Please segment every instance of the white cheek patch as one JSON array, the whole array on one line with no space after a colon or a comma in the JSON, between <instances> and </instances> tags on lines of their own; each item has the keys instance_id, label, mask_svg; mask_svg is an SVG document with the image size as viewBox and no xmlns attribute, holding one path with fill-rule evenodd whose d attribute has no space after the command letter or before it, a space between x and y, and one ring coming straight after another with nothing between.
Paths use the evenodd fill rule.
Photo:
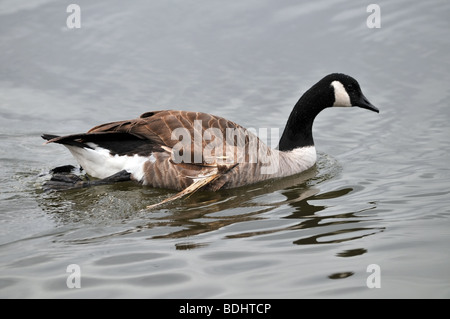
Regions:
<instances>
[{"instance_id":1,"label":"white cheek patch","mask_svg":"<svg viewBox=\"0 0 450 319\"><path fill-rule=\"evenodd\" d=\"M352 106L350 100L350 98L346 90L343 85L340 81L334 81L330 84L333 86L335 95L335 101L333 105L333 106L338 107L350 107Z\"/></svg>"}]
</instances>

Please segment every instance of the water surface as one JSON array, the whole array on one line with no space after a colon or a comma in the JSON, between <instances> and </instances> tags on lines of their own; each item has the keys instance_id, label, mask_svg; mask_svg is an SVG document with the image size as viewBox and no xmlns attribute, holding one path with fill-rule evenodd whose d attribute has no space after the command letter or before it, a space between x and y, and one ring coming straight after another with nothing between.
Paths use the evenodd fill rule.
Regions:
<instances>
[{"instance_id":1,"label":"water surface","mask_svg":"<svg viewBox=\"0 0 450 319\"><path fill-rule=\"evenodd\" d=\"M0 290L1 298L233 298L450 298L449 243L450 235L450 192L449 89L450 45L448 39L450 5L446 0L411 4L406 1L380 1L381 29L367 28L367 2L328 0L306 3L291 1L151 1L95 1L78 1L82 12L81 29L68 29L66 23L68 2L50 1L3 1L0 5L0 179L1 183ZM75 163L67 150L57 145L42 146L41 133L65 134L82 132L102 122L133 118L146 111L170 108L210 112L251 128L282 128L297 98L324 75L342 71L358 79L366 96L382 111L378 114L359 109L329 109L320 114L313 127L319 162L312 170L289 178L216 193L202 192L150 212L144 208L174 193L128 183L50 194L42 190L49 168ZM69 289L66 283L69 264L79 264L81 271L81 289ZM367 287L368 265L380 265L381 289Z\"/></svg>"}]
</instances>

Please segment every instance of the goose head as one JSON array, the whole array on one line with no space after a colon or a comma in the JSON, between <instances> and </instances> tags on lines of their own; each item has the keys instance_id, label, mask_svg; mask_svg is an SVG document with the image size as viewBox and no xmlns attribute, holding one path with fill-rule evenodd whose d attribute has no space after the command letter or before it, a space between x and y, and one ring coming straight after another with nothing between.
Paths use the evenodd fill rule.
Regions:
<instances>
[{"instance_id":1,"label":"goose head","mask_svg":"<svg viewBox=\"0 0 450 319\"><path fill-rule=\"evenodd\" d=\"M334 73L327 76L323 79L325 83L329 83L331 89L333 90L334 96L333 104L330 106L337 107L358 107L379 113L379 109L372 105L362 92L358 82L350 76L343 74L338 73Z\"/></svg>"},{"instance_id":2,"label":"goose head","mask_svg":"<svg viewBox=\"0 0 450 319\"><path fill-rule=\"evenodd\" d=\"M374 112L379 113L378 108L371 104L362 92L359 84L353 77L340 73L333 73L324 77L305 92L296 104L290 115L279 144L279 150L288 151L301 147L310 146L314 145L312 130L313 122L316 117L322 110L332 107L360 107Z\"/></svg>"}]
</instances>

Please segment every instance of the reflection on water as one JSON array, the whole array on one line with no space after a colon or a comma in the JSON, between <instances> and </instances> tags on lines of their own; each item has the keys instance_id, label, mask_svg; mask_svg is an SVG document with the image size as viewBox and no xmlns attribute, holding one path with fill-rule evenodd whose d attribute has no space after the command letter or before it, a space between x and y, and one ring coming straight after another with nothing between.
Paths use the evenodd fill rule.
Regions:
<instances>
[{"instance_id":1,"label":"reflection on water","mask_svg":"<svg viewBox=\"0 0 450 319\"><path fill-rule=\"evenodd\" d=\"M338 253L337 256L340 257L352 257L361 255L367 253L367 250L363 248L359 248L357 249L352 249L343 251Z\"/></svg>"},{"instance_id":2,"label":"reflection on water","mask_svg":"<svg viewBox=\"0 0 450 319\"><path fill-rule=\"evenodd\" d=\"M338 273L334 273L328 276L328 278L333 279L341 279L349 277L353 275L355 273L353 272L342 272Z\"/></svg>"},{"instance_id":3,"label":"reflection on water","mask_svg":"<svg viewBox=\"0 0 450 319\"><path fill-rule=\"evenodd\" d=\"M86 243L107 237L143 233L148 239L181 238L194 238L198 235L213 232L236 224L247 223L243 230L224 235L227 239L251 237L301 230L299 239L292 242L297 245L308 245L343 242L360 238L380 232L382 228L372 227L363 214L375 208L375 204L361 210L346 212L340 211L334 215L319 215L328 207L319 203L344 197L352 192L354 188L346 188L320 193L320 184L334 178L340 171L340 166L335 160L324 154L319 154L318 164L306 172L295 176L240 188L215 192L199 192L189 197L170 204L158 210L150 211L143 209L150 201L159 201L161 197L169 196L166 190L146 188L129 182L114 185L100 186L88 189L72 190L60 193L46 194L40 200L41 206L60 223L88 223L101 225L104 219L115 219L125 224L129 218L134 219L139 216L142 223L114 232L100 233L96 235L79 233L80 238L71 238L70 242ZM208 243L190 241L176 244L176 249L183 250L204 247ZM281 226L272 225L274 220L280 221Z\"/></svg>"}]
</instances>

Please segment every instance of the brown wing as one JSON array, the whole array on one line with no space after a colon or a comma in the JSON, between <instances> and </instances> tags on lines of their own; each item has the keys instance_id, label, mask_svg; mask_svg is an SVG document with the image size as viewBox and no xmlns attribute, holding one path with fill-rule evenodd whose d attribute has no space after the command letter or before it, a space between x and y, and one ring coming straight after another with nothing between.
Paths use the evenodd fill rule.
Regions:
<instances>
[{"instance_id":1,"label":"brown wing","mask_svg":"<svg viewBox=\"0 0 450 319\"><path fill-rule=\"evenodd\" d=\"M199 112L164 110L144 113L137 119L107 123L95 127L88 131L88 134L109 133L113 132L130 134L140 139L149 140L153 143L176 153L174 157L176 164L216 165L220 162L227 162L231 164L237 162L237 156L248 156L248 150L250 137L254 137L259 144L258 138L238 124L220 117L205 113Z\"/></svg>"}]
</instances>

